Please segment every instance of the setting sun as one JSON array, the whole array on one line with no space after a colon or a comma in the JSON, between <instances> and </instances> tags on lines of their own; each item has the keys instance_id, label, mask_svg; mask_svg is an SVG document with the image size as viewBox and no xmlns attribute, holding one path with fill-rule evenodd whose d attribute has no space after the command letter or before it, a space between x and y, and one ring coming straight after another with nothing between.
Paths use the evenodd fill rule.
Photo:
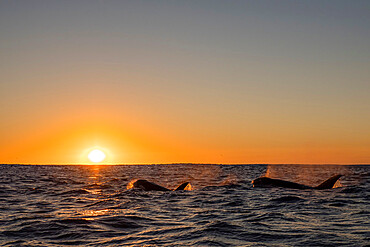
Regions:
<instances>
[{"instance_id":1,"label":"setting sun","mask_svg":"<svg viewBox=\"0 0 370 247\"><path fill-rule=\"evenodd\" d=\"M89 160L92 162L97 163L103 161L106 157L105 153L102 151L98 149L95 149L91 151L88 155Z\"/></svg>"}]
</instances>

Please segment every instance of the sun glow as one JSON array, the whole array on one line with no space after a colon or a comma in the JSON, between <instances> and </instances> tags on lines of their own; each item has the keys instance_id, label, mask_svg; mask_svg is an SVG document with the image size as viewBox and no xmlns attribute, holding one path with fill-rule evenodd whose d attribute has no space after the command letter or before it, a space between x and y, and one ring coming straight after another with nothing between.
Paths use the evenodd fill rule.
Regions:
<instances>
[{"instance_id":1,"label":"sun glow","mask_svg":"<svg viewBox=\"0 0 370 247\"><path fill-rule=\"evenodd\" d=\"M95 149L90 152L89 151L88 157L90 161L95 163L102 162L106 157L105 153L102 151L98 149Z\"/></svg>"}]
</instances>

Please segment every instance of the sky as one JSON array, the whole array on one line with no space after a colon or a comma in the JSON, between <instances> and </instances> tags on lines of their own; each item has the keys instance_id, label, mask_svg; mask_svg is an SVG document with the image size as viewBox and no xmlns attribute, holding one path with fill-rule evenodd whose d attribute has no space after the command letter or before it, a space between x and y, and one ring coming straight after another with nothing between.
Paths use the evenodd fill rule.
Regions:
<instances>
[{"instance_id":1,"label":"sky","mask_svg":"<svg viewBox=\"0 0 370 247\"><path fill-rule=\"evenodd\" d=\"M247 164L251 163L370 164L370 1L156 1L37 1L0 0L0 163L45 164L65 164L88 163L87 153L96 148L105 152L107 156L105 163L119 164L146 163L198 163Z\"/></svg>"}]
</instances>

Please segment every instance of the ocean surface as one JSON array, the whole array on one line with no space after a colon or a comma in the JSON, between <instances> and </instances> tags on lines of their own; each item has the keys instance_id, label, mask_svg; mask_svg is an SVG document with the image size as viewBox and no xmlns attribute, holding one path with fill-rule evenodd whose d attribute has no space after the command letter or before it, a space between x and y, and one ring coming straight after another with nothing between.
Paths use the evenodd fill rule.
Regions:
<instances>
[{"instance_id":1,"label":"ocean surface","mask_svg":"<svg viewBox=\"0 0 370 247\"><path fill-rule=\"evenodd\" d=\"M187 165L177 164L173 165L72 166L22 165L0 165L0 246L6 246L370 246L370 166L300 165ZM278 188L253 188L251 181L263 175L315 186L335 174L344 174L334 189L325 190L302 190ZM168 188L174 188L183 182L190 181L192 186L191 191L161 192L155 191L147 192L129 188L135 179L146 179Z\"/></svg>"}]
</instances>

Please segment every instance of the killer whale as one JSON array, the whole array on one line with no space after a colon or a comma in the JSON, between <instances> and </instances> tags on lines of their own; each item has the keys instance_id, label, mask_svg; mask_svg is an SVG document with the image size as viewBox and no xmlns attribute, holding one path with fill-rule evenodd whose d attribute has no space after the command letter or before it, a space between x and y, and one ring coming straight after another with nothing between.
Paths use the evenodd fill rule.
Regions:
<instances>
[{"instance_id":1,"label":"killer whale","mask_svg":"<svg viewBox=\"0 0 370 247\"><path fill-rule=\"evenodd\" d=\"M252 181L253 187L279 187L297 189L319 189L317 190L325 189L329 189L333 188L333 187L336 182L342 175L338 174L338 175L333 176L326 180L318 186L314 187L309 186L293 182L265 177L261 177L256 179Z\"/></svg>"},{"instance_id":2,"label":"killer whale","mask_svg":"<svg viewBox=\"0 0 370 247\"><path fill-rule=\"evenodd\" d=\"M145 191L172 191L172 190L169 189L149 181L140 179L140 180L135 181L133 184L133 188L141 189ZM182 184L175 189L173 191L175 191L184 190L190 183L191 182L186 182Z\"/></svg>"}]
</instances>

